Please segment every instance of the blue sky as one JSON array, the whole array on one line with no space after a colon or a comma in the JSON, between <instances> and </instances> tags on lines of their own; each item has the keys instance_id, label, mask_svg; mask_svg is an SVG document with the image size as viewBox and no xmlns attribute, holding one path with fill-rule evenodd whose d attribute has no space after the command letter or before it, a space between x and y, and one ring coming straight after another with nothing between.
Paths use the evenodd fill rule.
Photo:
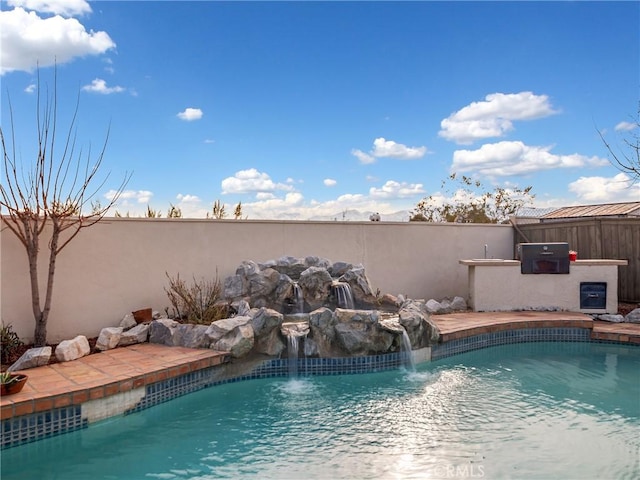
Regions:
<instances>
[{"instance_id":1,"label":"blue sky","mask_svg":"<svg viewBox=\"0 0 640 480\"><path fill-rule=\"evenodd\" d=\"M430 195L441 201L451 194L440 186L451 172L463 173L483 182L487 188L533 186L536 207L545 207L640 200L640 187L611 166L598 129L617 147L637 119L640 81L640 4L636 2L278 2L3 0L0 15L1 41L2 129L9 131L8 96L13 106L15 132L22 159L27 163L34 140L37 64L42 84L53 85L53 64L57 61L59 128L66 128L76 97L80 98L77 145L97 151L110 131L103 169L112 175L99 193L103 202L127 171L134 173L117 208L120 213L141 214L148 206L165 212L172 203L190 217L204 217L218 198L230 213L240 200L247 218L340 219L344 211L381 212L382 218L403 220L420 199ZM351 212L344 219L363 219Z\"/></svg>"}]
</instances>

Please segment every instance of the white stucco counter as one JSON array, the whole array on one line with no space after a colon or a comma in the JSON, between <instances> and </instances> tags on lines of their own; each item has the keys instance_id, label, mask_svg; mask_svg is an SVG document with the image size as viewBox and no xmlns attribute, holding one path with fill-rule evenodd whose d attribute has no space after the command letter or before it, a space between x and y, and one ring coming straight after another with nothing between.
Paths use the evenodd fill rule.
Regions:
<instances>
[{"instance_id":1,"label":"white stucco counter","mask_svg":"<svg viewBox=\"0 0 640 480\"><path fill-rule=\"evenodd\" d=\"M513 260L487 259L465 259L458 262L468 267L469 295L469 304L474 311L498 311L554 308L585 313L618 313L618 267L629 264L627 260L604 259L589 259L570 262L569 274L521 274L521 261ZM602 308L581 307L581 297L591 285L595 285L597 292L592 295L602 295L606 290L606 301Z\"/></svg>"}]
</instances>

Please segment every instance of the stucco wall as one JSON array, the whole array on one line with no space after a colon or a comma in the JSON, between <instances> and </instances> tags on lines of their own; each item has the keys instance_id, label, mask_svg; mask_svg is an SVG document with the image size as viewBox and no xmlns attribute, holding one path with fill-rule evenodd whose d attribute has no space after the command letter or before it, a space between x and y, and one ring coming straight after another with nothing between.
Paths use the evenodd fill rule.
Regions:
<instances>
[{"instance_id":1,"label":"stucco wall","mask_svg":"<svg viewBox=\"0 0 640 480\"><path fill-rule=\"evenodd\" d=\"M178 273L186 279L218 276L222 282L244 260L265 261L287 255L299 257L314 255L332 260L363 264L374 289L383 293L404 294L412 298L438 298L457 295L468 297L467 267L458 264L460 258L483 258L486 243L491 257L512 258L513 233L511 226L495 225L364 222L303 222L176 219L143 219L109 218L81 232L58 257L53 301L48 330L48 341L54 342L80 334L96 336L102 327L117 325L125 313L147 306L162 312L169 304L164 289L168 284L165 272L173 276ZM8 228L1 231L0 303L3 323L11 323L22 339L32 339L34 327L26 252ZM44 286L48 249L43 241L40 277Z\"/></svg>"}]
</instances>

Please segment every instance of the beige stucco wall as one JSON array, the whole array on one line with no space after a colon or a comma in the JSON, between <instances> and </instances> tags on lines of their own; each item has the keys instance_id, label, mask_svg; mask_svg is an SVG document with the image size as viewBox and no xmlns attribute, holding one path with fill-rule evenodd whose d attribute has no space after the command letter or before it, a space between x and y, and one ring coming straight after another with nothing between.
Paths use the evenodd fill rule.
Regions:
<instances>
[{"instance_id":1,"label":"beige stucco wall","mask_svg":"<svg viewBox=\"0 0 640 480\"><path fill-rule=\"evenodd\" d=\"M221 280L232 274L243 260L265 261L287 255L302 257L310 255L325 257L332 261L343 261L363 264L373 287L383 293L404 294L412 298L439 298L457 295L468 297L467 267L459 264L459 259L483 257L486 243L491 257L513 258L513 235L511 226L495 225L365 222L287 222L279 221L109 218L81 232L58 257L52 309L49 322L48 341L54 342L80 334L96 336L103 327L117 325L126 313L146 306L161 311L169 306L164 289L168 284L165 272L173 276L178 273L184 278L213 278L217 272ZM0 303L3 323L11 323L22 339L33 338L33 323L27 259L24 249L6 227L1 233ZM40 276L44 286L47 248L43 241Z\"/></svg>"}]
</instances>

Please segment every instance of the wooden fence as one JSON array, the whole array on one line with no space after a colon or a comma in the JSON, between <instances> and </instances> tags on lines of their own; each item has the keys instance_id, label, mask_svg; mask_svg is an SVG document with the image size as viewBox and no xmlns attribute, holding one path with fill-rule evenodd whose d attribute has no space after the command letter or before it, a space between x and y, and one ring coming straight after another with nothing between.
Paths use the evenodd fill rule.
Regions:
<instances>
[{"instance_id":1,"label":"wooden fence","mask_svg":"<svg viewBox=\"0 0 640 480\"><path fill-rule=\"evenodd\" d=\"M540 223L516 225L516 231L514 237L516 243L568 242L570 249L578 251L578 259L628 259L628 265L619 267L618 298L623 302L640 303L640 218L595 218L548 221Z\"/></svg>"}]
</instances>

